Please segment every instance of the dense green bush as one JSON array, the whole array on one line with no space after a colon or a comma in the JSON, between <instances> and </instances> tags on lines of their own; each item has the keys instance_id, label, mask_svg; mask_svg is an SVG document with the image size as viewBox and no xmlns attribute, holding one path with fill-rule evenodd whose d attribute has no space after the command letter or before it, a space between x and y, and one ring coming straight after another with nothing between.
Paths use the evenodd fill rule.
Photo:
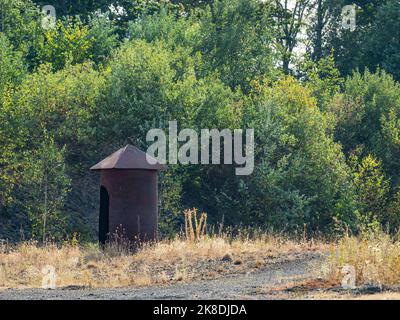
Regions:
<instances>
[{"instance_id":1,"label":"dense green bush","mask_svg":"<svg viewBox=\"0 0 400 320\"><path fill-rule=\"evenodd\" d=\"M354 222L353 215L352 190L347 166L339 144L334 143L330 134L332 124L329 118L318 109L315 99L311 97L311 92L291 78L277 82L273 87L265 87L253 97L247 112L251 114L248 125L254 128L256 133L256 156L257 164L255 173L244 180L245 185L243 199L246 203L241 210L247 213L248 224L252 221L262 225L272 226L276 229L286 228L290 230L297 229L303 229L305 223L310 230L326 230L334 227L335 218L350 225Z\"/></svg>"},{"instance_id":2,"label":"dense green bush","mask_svg":"<svg viewBox=\"0 0 400 320\"><path fill-rule=\"evenodd\" d=\"M331 110L335 113L337 119L336 136L347 152L351 152L352 150L359 149L363 157L371 154L383 161L383 167L386 173L391 177L393 185L399 184L400 162L400 84L394 81L392 77L384 72L371 73L367 71L363 74L356 73L353 77L348 78L345 84L344 92L336 98L332 104Z\"/></svg>"}]
</instances>

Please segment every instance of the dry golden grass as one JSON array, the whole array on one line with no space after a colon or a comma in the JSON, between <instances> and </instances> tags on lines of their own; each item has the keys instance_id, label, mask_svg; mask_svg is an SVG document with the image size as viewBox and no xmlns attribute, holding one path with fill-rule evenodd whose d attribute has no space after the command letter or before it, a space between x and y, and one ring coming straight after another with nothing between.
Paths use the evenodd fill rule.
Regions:
<instances>
[{"instance_id":1,"label":"dry golden grass","mask_svg":"<svg viewBox=\"0 0 400 320\"><path fill-rule=\"evenodd\" d=\"M336 279L339 284L344 275L340 273L344 265L354 266L356 273L356 285L369 285L388 286L400 284L400 241L393 238L383 232L367 233L359 237L345 237L339 241L337 245L332 246L328 267L329 275L331 279Z\"/></svg>"},{"instance_id":2,"label":"dry golden grass","mask_svg":"<svg viewBox=\"0 0 400 320\"><path fill-rule=\"evenodd\" d=\"M32 241L14 246L0 243L0 288L41 288L44 275L43 270L48 266L54 266L57 276L57 287L74 286L103 287L144 286L159 284L166 284L219 277L227 273L243 273L263 267L274 259L299 253L314 251L325 251L330 247L330 254L326 264L321 267L321 272L326 275L323 280L339 286L342 278L341 269L346 265L354 266L356 272L357 286L368 284L382 286L400 285L400 242L383 233L373 233L357 237L345 237L337 242L329 245L304 240L300 242L292 241L282 237L260 234L251 238L243 235L235 238L225 235L214 236L204 235L187 239L185 236L152 244L144 244L137 252L129 252L126 246L112 244L101 250L97 244L81 245L74 243L58 246L54 245L40 246Z\"/></svg>"},{"instance_id":3,"label":"dry golden grass","mask_svg":"<svg viewBox=\"0 0 400 320\"><path fill-rule=\"evenodd\" d=\"M186 240L194 241L199 240L203 238L206 232L207 222L207 214L205 213L200 213L199 219L198 217L197 210L198 209L194 208L192 209L188 209L184 211L185 225L185 232Z\"/></svg>"},{"instance_id":4,"label":"dry golden grass","mask_svg":"<svg viewBox=\"0 0 400 320\"><path fill-rule=\"evenodd\" d=\"M312 250L318 250L320 246L313 243L296 243L282 238L265 235L261 235L254 239L243 237L233 239L227 236L208 236L204 235L194 242L179 238L174 240L166 241L145 245L135 253L128 252L124 246L111 245L102 250L96 245L85 245L69 244L59 247L55 245L39 246L35 243L23 243L16 246L0 245L0 287L7 288L25 288L29 287L40 288L44 274L42 269L49 265L54 266L57 276L57 287L74 286L103 287L139 286L170 283L217 276L225 272L240 272L241 268L259 268L269 260L282 255ZM223 262L221 258L230 253L234 260L230 262ZM242 261L241 265L234 265L234 261Z\"/></svg>"}]
</instances>

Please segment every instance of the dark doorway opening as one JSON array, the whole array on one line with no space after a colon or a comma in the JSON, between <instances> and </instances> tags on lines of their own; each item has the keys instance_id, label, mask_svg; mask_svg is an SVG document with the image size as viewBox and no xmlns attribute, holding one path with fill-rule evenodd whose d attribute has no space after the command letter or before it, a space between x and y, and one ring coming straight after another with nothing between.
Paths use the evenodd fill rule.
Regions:
<instances>
[{"instance_id":1,"label":"dark doorway opening","mask_svg":"<svg viewBox=\"0 0 400 320\"><path fill-rule=\"evenodd\" d=\"M109 195L107 190L105 187L101 186L100 191L100 205L99 226L99 242L103 244L107 241L109 233Z\"/></svg>"}]
</instances>

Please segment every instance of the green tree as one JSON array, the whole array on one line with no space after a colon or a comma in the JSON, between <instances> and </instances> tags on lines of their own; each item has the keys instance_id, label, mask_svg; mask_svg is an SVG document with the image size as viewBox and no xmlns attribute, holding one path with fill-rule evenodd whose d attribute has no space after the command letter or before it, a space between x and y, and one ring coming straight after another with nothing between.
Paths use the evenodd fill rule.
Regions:
<instances>
[{"instance_id":1,"label":"green tree","mask_svg":"<svg viewBox=\"0 0 400 320\"><path fill-rule=\"evenodd\" d=\"M378 8L370 30L365 40L365 47L363 51L363 66L359 66L361 70L364 66L372 70L376 70L376 68L380 68L393 75L396 80L400 80L400 73L399 69L400 61L400 37L396 34L400 27L400 1L392 0L383 1L382 5Z\"/></svg>"},{"instance_id":2,"label":"green tree","mask_svg":"<svg viewBox=\"0 0 400 320\"><path fill-rule=\"evenodd\" d=\"M44 41L40 43L40 48L38 52L40 63L50 63L55 71L63 69L68 64L78 64L86 61L91 60L98 64L104 63L111 53L114 48L119 44L116 33L116 29L110 20L103 16L99 15L94 15L87 23L83 23L79 18L70 18L58 21L55 28L45 31L44 36Z\"/></svg>"},{"instance_id":3,"label":"green tree","mask_svg":"<svg viewBox=\"0 0 400 320\"><path fill-rule=\"evenodd\" d=\"M91 48L91 52L89 55L96 64L103 63L109 58L112 52L119 44L117 29L113 22L104 16L99 15L95 15L90 18L88 23L89 27L88 34L88 38L93 40Z\"/></svg>"},{"instance_id":4,"label":"green tree","mask_svg":"<svg viewBox=\"0 0 400 320\"><path fill-rule=\"evenodd\" d=\"M382 161L383 168L388 177L390 177L394 186L398 185L399 179L400 161L400 144L399 135L400 125L399 121L400 113L400 86L389 74L379 71L373 74L367 71L363 74L358 73L346 80L343 94L336 97L330 106L330 110L336 115L337 123L335 133L337 140L341 142L346 152L362 147L361 157L365 157L370 154Z\"/></svg>"},{"instance_id":5,"label":"green tree","mask_svg":"<svg viewBox=\"0 0 400 320\"><path fill-rule=\"evenodd\" d=\"M171 49L187 49L190 54L194 54L202 48L201 19L194 15L184 16L177 16L174 11L167 7L162 7L160 12L150 15L144 15L139 19L131 22L129 28L129 34L132 39L142 39L148 42L154 42L161 40Z\"/></svg>"},{"instance_id":6,"label":"green tree","mask_svg":"<svg viewBox=\"0 0 400 320\"><path fill-rule=\"evenodd\" d=\"M301 68L303 71L304 76L302 78L306 81L307 85L317 99L320 110L325 111L329 108L328 106L334 96L340 92L344 81L344 79L340 77L340 73L335 64L333 54L329 56L320 58L317 62L307 58Z\"/></svg>"},{"instance_id":7,"label":"green tree","mask_svg":"<svg viewBox=\"0 0 400 320\"><path fill-rule=\"evenodd\" d=\"M271 1L274 5L273 17L274 16L276 23L276 48L280 56L280 59L282 63L283 72L288 75L291 71L291 67L290 65L293 61L294 50L297 48L300 42L300 35L306 24L306 14L312 9L313 3L311 0L297 0L293 1L287 0L276 0Z\"/></svg>"},{"instance_id":8,"label":"green tree","mask_svg":"<svg viewBox=\"0 0 400 320\"><path fill-rule=\"evenodd\" d=\"M378 228L383 221L386 215L387 205L387 197L390 189L388 180L387 182L381 168L381 163L372 156L368 155L356 166L354 174L354 183L357 195L357 199L360 209L358 213L358 223L361 230L364 228ZM357 161L353 159L352 161Z\"/></svg>"},{"instance_id":9,"label":"green tree","mask_svg":"<svg viewBox=\"0 0 400 320\"><path fill-rule=\"evenodd\" d=\"M306 29L307 37L310 43L307 47L307 50L311 59L316 62L325 57L330 53L329 48L327 52L327 38L330 32L338 31L338 22L337 20L338 12L344 4L344 1L336 0L312 0L310 6L309 21Z\"/></svg>"},{"instance_id":10,"label":"green tree","mask_svg":"<svg viewBox=\"0 0 400 320\"><path fill-rule=\"evenodd\" d=\"M18 184L18 162L19 158L14 150L18 149L21 145L20 132L18 128L20 124L19 120L13 113L10 103L10 97L15 87L23 81L27 71L24 65L22 54L13 50L13 48L4 34L0 33L0 213L4 207L13 202L14 198L14 189Z\"/></svg>"},{"instance_id":11,"label":"green tree","mask_svg":"<svg viewBox=\"0 0 400 320\"><path fill-rule=\"evenodd\" d=\"M83 17L88 16L92 13L97 10L107 11L109 6L112 4L115 4L122 1L114 0L95 0L97 1L89 0L33 0L40 8L46 5L51 5L55 7L58 17L62 17L79 15Z\"/></svg>"},{"instance_id":12,"label":"green tree","mask_svg":"<svg viewBox=\"0 0 400 320\"><path fill-rule=\"evenodd\" d=\"M31 225L32 238L41 239L45 244L47 240L61 240L66 238L67 224L67 217L65 214L64 208L71 181L66 174L66 167L64 157L64 148L60 149L55 145L54 140L45 134L45 139L36 151L35 149L30 158L25 177L29 180L26 182L27 194L24 203L28 211L28 215Z\"/></svg>"},{"instance_id":13,"label":"green tree","mask_svg":"<svg viewBox=\"0 0 400 320\"><path fill-rule=\"evenodd\" d=\"M19 84L25 76L27 71L25 67L22 55L20 52L15 52L12 46L4 34L0 33L0 103L3 95L7 93L3 92L10 86Z\"/></svg>"},{"instance_id":14,"label":"green tree","mask_svg":"<svg viewBox=\"0 0 400 320\"><path fill-rule=\"evenodd\" d=\"M56 28L47 30L45 33L45 40L42 44L42 47L40 51L40 59L42 63L52 63L54 70L59 70L65 67L66 63L77 64L93 58L92 49L95 39L89 37L89 27L76 19L69 19L71 20L57 22Z\"/></svg>"},{"instance_id":15,"label":"green tree","mask_svg":"<svg viewBox=\"0 0 400 320\"><path fill-rule=\"evenodd\" d=\"M203 39L201 50L205 56L206 69L210 72L217 71L221 76L221 80L233 89L240 86L244 92L249 92L251 81L260 79L276 74L273 66L275 61L272 46L274 38L272 22L271 7L268 3L261 3L257 0L218 0L208 7L207 7L201 19L201 23Z\"/></svg>"},{"instance_id":16,"label":"green tree","mask_svg":"<svg viewBox=\"0 0 400 320\"><path fill-rule=\"evenodd\" d=\"M104 100L100 103L99 126L101 139L107 144L114 148L113 144L121 145L129 141L142 147L146 133L149 129L167 122L171 113L170 106L168 102L168 93L176 80L177 72L173 67L173 63L179 61L179 56L170 51L166 50L161 42L154 45L148 44L140 40L128 44L120 49L110 63L109 69L106 73L106 81L104 91Z\"/></svg>"},{"instance_id":17,"label":"green tree","mask_svg":"<svg viewBox=\"0 0 400 320\"><path fill-rule=\"evenodd\" d=\"M71 179L72 189L67 198L68 216L65 232L81 231L87 233L91 230L86 221L89 214L94 214L92 206L95 201L97 188L95 183L90 180L95 178L87 174L87 170L97 159L98 142L96 138L97 114L97 103L104 80L100 73L94 70L90 64L71 66L54 74L49 66L43 66L35 73L26 78L20 86L10 93L2 106L0 118L1 123L0 132L0 157L3 170L0 172L2 199L9 199L0 209L1 215L6 226L24 224L27 232L30 228L30 220L28 220L26 206L33 200L25 198L37 188L29 184L31 180L29 170L40 173L40 167L34 167L30 170L30 165L41 164L39 154L44 153L42 142L54 139L54 146L64 146L63 155L66 165L65 170L67 179ZM89 186L83 194L81 190L83 184ZM31 210L37 213L33 204ZM1 231L8 234L10 229ZM48 132L48 137L42 133Z\"/></svg>"},{"instance_id":18,"label":"green tree","mask_svg":"<svg viewBox=\"0 0 400 320\"><path fill-rule=\"evenodd\" d=\"M246 224L279 230L294 231L302 231L305 223L309 232L324 231L332 231L337 221L354 228L355 218L354 214L355 208L351 179L340 145L334 143L331 135L332 125L331 120L317 109L316 101L311 95L310 91L291 78L277 82L272 87L264 86L256 87L256 93L247 104L244 118L246 126L256 129L256 147L255 154L256 164L254 173L249 177L235 178L236 191L225 199L223 206L227 208L225 217L232 216L234 211L236 219Z\"/></svg>"},{"instance_id":19,"label":"green tree","mask_svg":"<svg viewBox=\"0 0 400 320\"><path fill-rule=\"evenodd\" d=\"M15 51L21 53L26 60L29 67L31 70L37 63L37 53L39 46L42 41L43 29L41 26L41 15L39 10L31 0L0 0L0 33L4 34L7 37Z\"/></svg>"},{"instance_id":20,"label":"green tree","mask_svg":"<svg viewBox=\"0 0 400 320\"><path fill-rule=\"evenodd\" d=\"M387 211L384 218L383 224L388 227L389 231L394 234L399 232L400 224L400 191L397 191L391 198L388 207Z\"/></svg>"},{"instance_id":21,"label":"green tree","mask_svg":"<svg viewBox=\"0 0 400 320\"><path fill-rule=\"evenodd\" d=\"M397 22L396 17L397 11L389 11L389 8L394 10L393 3L397 1L379 0L357 0L353 1L341 0L336 2L336 6L332 12L333 16L332 23L327 27L326 46L327 53L334 49L335 60L340 71L343 76L347 76L352 74L355 69L363 72L367 69L373 70L376 66L380 65L385 68L384 63L384 59L381 54L383 52L392 56L396 60L392 47L396 42L396 37L389 39L393 34L390 29L393 25L393 30L397 30L395 26ZM346 30L341 27L341 23L342 19L341 15L343 6L353 4L356 6L356 30ZM387 2L392 2L392 5L386 5ZM390 46L388 46L386 40L389 40ZM382 46L389 49L382 50ZM377 40L381 45L377 46Z\"/></svg>"}]
</instances>

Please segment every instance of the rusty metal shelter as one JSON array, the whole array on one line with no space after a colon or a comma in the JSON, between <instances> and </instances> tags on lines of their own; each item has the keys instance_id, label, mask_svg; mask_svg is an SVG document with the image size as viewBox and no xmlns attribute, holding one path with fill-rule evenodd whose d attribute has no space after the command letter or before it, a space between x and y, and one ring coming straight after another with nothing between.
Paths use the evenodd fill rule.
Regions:
<instances>
[{"instance_id":1,"label":"rusty metal shelter","mask_svg":"<svg viewBox=\"0 0 400 320\"><path fill-rule=\"evenodd\" d=\"M166 169L166 166L159 163L154 160L155 165L148 162L146 153L131 145L127 145L92 167L91 170L97 171L101 171L100 192L99 239L99 241L104 244L108 238L114 236L123 237L133 241L148 241L155 240L157 236L158 216L158 171Z\"/></svg>"}]
</instances>

